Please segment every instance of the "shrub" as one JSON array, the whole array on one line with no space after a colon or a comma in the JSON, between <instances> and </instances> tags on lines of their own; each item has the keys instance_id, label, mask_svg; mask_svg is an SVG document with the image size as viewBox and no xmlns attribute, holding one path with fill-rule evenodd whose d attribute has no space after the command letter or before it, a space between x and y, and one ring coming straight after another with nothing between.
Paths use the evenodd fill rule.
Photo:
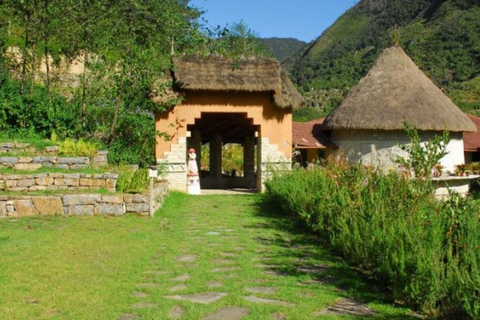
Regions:
<instances>
[{"instance_id":1,"label":"shrub","mask_svg":"<svg viewBox=\"0 0 480 320\"><path fill-rule=\"evenodd\" d=\"M288 214L298 217L331 245L332 250L345 256L349 261L388 285L397 301L402 301L431 315L437 314L450 317L480 317L479 293L480 279L480 239L479 210L473 201L454 195L446 202L438 202L432 194L429 181L407 179L393 172L386 175L358 164L352 165L330 162L324 167L317 167L312 170L301 169L275 176L266 183L267 196L279 204Z\"/></svg>"},{"instance_id":2,"label":"shrub","mask_svg":"<svg viewBox=\"0 0 480 320\"><path fill-rule=\"evenodd\" d=\"M136 171L130 170L122 170L119 175L116 188L118 192L133 193L141 193L147 190L149 185L149 180L148 169L144 168Z\"/></svg>"}]
</instances>

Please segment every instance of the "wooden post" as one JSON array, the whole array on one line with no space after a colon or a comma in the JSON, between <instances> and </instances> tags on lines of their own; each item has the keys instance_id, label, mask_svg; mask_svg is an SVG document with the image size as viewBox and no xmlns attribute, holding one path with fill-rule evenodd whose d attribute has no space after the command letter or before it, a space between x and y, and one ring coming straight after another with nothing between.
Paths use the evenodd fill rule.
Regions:
<instances>
[{"instance_id":1,"label":"wooden post","mask_svg":"<svg viewBox=\"0 0 480 320\"><path fill-rule=\"evenodd\" d=\"M153 165L149 167L149 177L150 181L149 192L149 216L153 218L154 212L154 179L156 179L158 174L157 167L156 165Z\"/></svg>"}]
</instances>

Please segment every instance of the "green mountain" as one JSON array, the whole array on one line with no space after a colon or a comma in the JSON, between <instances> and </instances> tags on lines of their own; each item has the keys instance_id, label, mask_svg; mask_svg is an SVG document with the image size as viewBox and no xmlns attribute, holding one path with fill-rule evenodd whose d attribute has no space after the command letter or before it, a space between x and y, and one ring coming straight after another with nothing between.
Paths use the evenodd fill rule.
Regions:
<instances>
[{"instance_id":1,"label":"green mountain","mask_svg":"<svg viewBox=\"0 0 480 320\"><path fill-rule=\"evenodd\" d=\"M260 41L271 54L280 62L282 62L291 57L306 45L308 43L292 38L261 38Z\"/></svg>"},{"instance_id":2,"label":"green mountain","mask_svg":"<svg viewBox=\"0 0 480 320\"><path fill-rule=\"evenodd\" d=\"M362 0L344 14L314 42L283 63L293 80L304 93L309 106L319 105L321 113L326 114L339 103L339 92L344 96L367 72L383 49L394 43L399 43L419 67L464 110L470 113L480 113L480 0Z\"/></svg>"}]
</instances>

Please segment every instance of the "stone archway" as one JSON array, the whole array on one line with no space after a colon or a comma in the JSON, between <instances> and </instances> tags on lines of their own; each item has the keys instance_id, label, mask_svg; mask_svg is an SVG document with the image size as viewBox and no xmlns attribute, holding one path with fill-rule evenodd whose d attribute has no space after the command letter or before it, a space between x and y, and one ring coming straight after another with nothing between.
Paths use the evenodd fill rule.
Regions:
<instances>
[{"instance_id":1,"label":"stone archway","mask_svg":"<svg viewBox=\"0 0 480 320\"><path fill-rule=\"evenodd\" d=\"M187 126L190 135L187 139L187 148L196 148L198 157L197 158L199 168L204 168L201 172L201 183L202 189L214 189L245 188L252 189L257 188L259 176L257 172L256 164L260 158L260 148L256 148L257 142L257 137L260 127L253 124L253 119L248 118L247 113L234 113L202 112L200 118L195 119L195 123ZM239 172L231 173L227 173L223 165L222 148L229 144L234 144L241 147L243 154L243 168ZM201 156L202 145L209 145L209 151L210 155L207 163L201 163L202 155Z\"/></svg>"}]
</instances>

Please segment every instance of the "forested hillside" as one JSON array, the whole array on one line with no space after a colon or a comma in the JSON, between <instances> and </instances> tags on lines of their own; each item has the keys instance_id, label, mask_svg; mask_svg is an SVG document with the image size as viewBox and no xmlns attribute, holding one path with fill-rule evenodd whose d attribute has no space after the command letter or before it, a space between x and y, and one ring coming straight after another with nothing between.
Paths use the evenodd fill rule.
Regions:
<instances>
[{"instance_id":1,"label":"forested hillside","mask_svg":"<svg viewBox=\"0 0 480 320\"><path fill-rule=\"evenodd\" d=\"M155 141L154 120L153 114L176 103L176 99L158 104L152 102L152 95L162 94L171 84L165 75L169 73L172 54L194 53L203 55L213 53L228 56L244 56L264 54L264 48L245 25L239 24L214 30L202 29L198 19L202 12L190 6L188 0L40 0L30 1L6 0L0 2L0 133L15 135L34 134L44 138L50 137L53 133L61 139L70 138L97 139L109 149L109 155L111 163L139 163L145 165L153 162Z\"/></svg>"},{"instance_id":2,"label":"forested hillside","mask_svg":"<svg viewBox=\"0 0 480 320\"><path fill-rule=\"evenodd\" d=\"M310 106L318 106L323 115L330 112L369 69L382 50L394 42L398 42L412 58L416 64L464 110L471 113L480 112L480 0L363 0L344 14L316 41L290 59L284 64L291 74L294 81L304 93Z\"/></svg>"},{"instance_id":3,"label":"forested hillside","mask_svg":"<svg viewBox=\"0 0 480 320\"><path fill-rule=\"evenodd\" d=\"M263 38L259 39L269 52L273 54L274 57L280 62L284 61L292 56L306 45L306 42L301 41L297 39L291 38Z\"/></svg>"}]
</instances>

